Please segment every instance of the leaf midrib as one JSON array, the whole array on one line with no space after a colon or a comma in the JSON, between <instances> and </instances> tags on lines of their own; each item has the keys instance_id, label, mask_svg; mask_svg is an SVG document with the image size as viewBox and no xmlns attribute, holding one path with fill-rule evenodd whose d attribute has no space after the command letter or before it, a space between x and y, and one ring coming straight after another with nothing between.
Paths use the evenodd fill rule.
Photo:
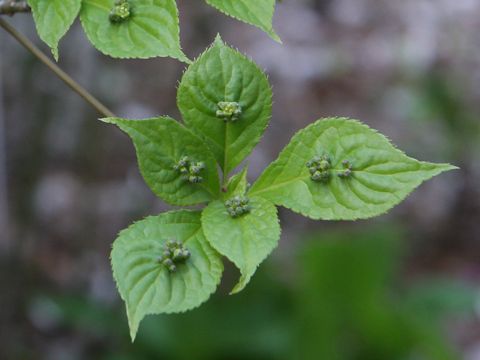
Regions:
<instances>
[{"instance_id":1,"label":"leaf midrib","mask_svg":"<svg viewBox=\"0 0 480 360\"><path fill-rule=\"evenodd\" d=\"M261 189L257 191L253 191L248 193L251 197L252 196L273 190L274 189L280 188L289 184L293 183L297 181L302 181L307 180L311 177L308 175L296 177L280 183L277 183L271 186ZM381 176L388 176L395 175L400 173L417 172L422 170L409 170L388 174L383 174L366 171L358 170L353 170L351 174L360 173ZM335 173L340 173L345 170L338 170L332 169L331 171Z\"/></svg>"},{"instance_id":2,"label":"leaf midrib","mask_svg":"<svg viewBox=\"0 0 480 360\"><path fill-rule=\"evenodd\" d=\"M156 148L162 148L161 146L157 146L157 145L154 141L150 140L148 136L143 133L136 128L124 123L130 130L135 132L145 140L151 144L155 145ZM217 194L210 189L206 184L207 183L199 183L197 185L206 191L215 198L217 198L218 194ZM167 157L173 162L177 161L176 160L176 159L166 152L162 151L162 155L163 154Z\"/></svg>"}]
</instances>

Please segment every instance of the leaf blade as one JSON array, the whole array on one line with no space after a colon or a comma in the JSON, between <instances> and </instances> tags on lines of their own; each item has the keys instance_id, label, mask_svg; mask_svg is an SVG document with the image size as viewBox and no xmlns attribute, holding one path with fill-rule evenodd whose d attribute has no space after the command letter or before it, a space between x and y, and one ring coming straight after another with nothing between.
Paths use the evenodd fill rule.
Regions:
<instances>
[{"instance_id":1,"label":"leaf blade","mask_svg":"<svg viewBox=\"0 0 480 360\"><path fill-rule=\"evenodd\" d=\"M268 201L258 197L249 199L252 207L251 212L238 218L231 218L226 211L224 203L220 201L211 202L202 212L202 225L206 238L215 250L229 259L238 267L242 274L240 279L236 286L232 290L231 294L237 293L244 289L260 264L271 252L278 244L280 236L280 227L276 207Z\"/></svg>"},{"instance_id":2,"label":"leaf blade","mask_svg":"<svg viewBox=\"0 0 480 360\"><path fill-rule=\"evenodd\" d=\"M80 11L81 5L81 0L28 0L28 3L31 8L37 31L40 37L51 49L54 58L58 61L58 44L61 39L66 33L73 23Z\"/></svg>"},{"instance_id":3,"label":"leaf blade","mask_svg":"<svg viewBox=\"0 0 480 360\"><path fill-rule=\"evenodd\" d=\"M218 286L223 269L223 264L217 252L213 250L206 240L202 232L199 212L182 210L165 213L158 216L152 216L136 223L121 232L113 244L111 259L113 273L119 292L126 305L132 341L134 340L140 323L144 316L152 314L183 312L198 306L209 298ZM157 258L162 255L162 247L170 238L182 242L192 254L186 263L178 266L177 272L171 273L158 262Z\"/></svg>"},{"instance_id":4,"label":"leaf blade","mask_svg":"<svg viewBox=\"0 0 480 360\"><path fill-rule=\"evenodd\" d=\"M224 172L228 174L232 170L248 155L259 141L265 130L271 117L272 105L272 94L270 86L266 77L256 65L238 52L226 46L218 37L214 44L193 63L186 71L180 84L177 97L177 103L186 125L202 138L211 149ZM243 110L240 119L234 122L225 121L217 116L218 104L225 101L238 103Z\"/></svg>"},{"instance_id":5,"label":"leaf blade","mask_svg":"<svg viewBox=\"0 0 480 360\"><path fill-rule=\"evenodd\" d=\"M115 118L101 119L105 122L115 124L132 138L135 146L140 170L146 182L155 194L171 205L193 205L209 201L219 197L219 182L217 169L214 157L201 140L176 121L168 117L161 117L141 120L134 120ZM205 162L205 168L201 174L204 179L202 183L192 184L185 180L174 168L177 162L186 155L197 162Z\"/></svg>"},{"instance_id":6,"label":"leaf blade","mask_svg":"<svg viewBox=\"0 0 480 360\"><path fill-rule=\"evenodd\" d=\"M225 14L236 19L255 26L263 30L274 40L281 43L281 40L274 30L272 22L275 9L275 0L264 0L260 1L254 0L206 0L207 3Z\"/></svg>"},{"instance_id":7,"label":"leaf blade","mask_svg":"<svg viewBox=\"0 0 480 360\"><path fill-rule=\"evenodd\" d=\"M250 190L250 196L262 196L279 206L283 206L313 219L332 220L350 220L370 218L384 213L399 203L411 192L423 182L441 173L456 168L448 164L436 164L418 161L407 156L392 145L388 139L358 121L344 118L331 118L318 121L297 133L275 161L267 168ZM306 163L315 156L320 156L325 153L332 158L332 176L327 185L312 181ZM342 161L348 161L353 165L351 178L342 178L337 175L346 170L342 165Z\"/></svg>"},{"instance_id":8,"label":"leaf blade","mask_svg":"<svg viewBox=\"0 0 480 360\"><path fill-rule=\"evenodd\" d=\"M114 24L110 22L109 17L110 12L114 5L114 0L84 0L80 16L83 28L90 42L100 51L104 54L116 58L134 58L171 57L187 63L190 62L181 49L179 36L178 9L174 0L128 0L132 8L132 16L121 23Z\"/></svg>"}]
</instances>

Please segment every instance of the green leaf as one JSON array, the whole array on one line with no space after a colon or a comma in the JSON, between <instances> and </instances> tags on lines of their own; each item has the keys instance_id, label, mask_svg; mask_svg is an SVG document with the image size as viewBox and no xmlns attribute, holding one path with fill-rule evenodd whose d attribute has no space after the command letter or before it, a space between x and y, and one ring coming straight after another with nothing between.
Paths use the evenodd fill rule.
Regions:
<instances>
[{"instance_id":1,"label":"green leaf","mask_svg":"<svg viewBox=\"0 0 480 360\"><path fill-rule=\"evenodd\" d=\"M81 0L27 0L28 3L31 8L37 31L40 37L51 49L54 58L58 61L58 44L60 40L66 33L73 23L79 12L81 7Z\"/></svg>"},{"instance_id":2,"label":"green leaf","mask_svg":"<svg viewBox=\"0 0 480 360\"><path fill-rule=\"evenodd\" d=\"M418 161L407 156L391 144L385 137L358 121L342 118L331 118L318 121L301 131L293 137L290 143L281 153L278 159L267 168L250 190L250 196L261 196L275 203L314 219L335 220L349 220L369 218L382 214L400 202L423 182L441 173L456 168L448 164L436 164ZM330 157L331 163L330 178L324 182L313 181L306 165L313 157L323 155ZM349 161L351 168L351 175L343 178L338 175L345 174L346 168L343 161Z\"/></svg>"},{"instance_id":3,"label":"green leaf","mask_svg":"<svg viewBox=\"0 0 480 360\"><path fill-rule=\"evenodd\" d=\"M239 20L255 26L261 29L271 36L275 41L282 42L273 29L272 23L275 7L275 0L205 0L208 4L216 8L227 15L228 15Z\"/></svg>"},{"instance_id":4,"label":"green leaf","mask_svg":"<svg viewBox=\"0 0 480 360\"><path fill-rule=\"evenodd\" d=\"M226 188L226 192L224 198L226 199L230 198L234 196L240 195L240 196L245 194L248 186L247 173L247 168L245 167L242 171L236 174L230 178L227 184Z\"/></svg>"},{"instance_id":5,"label":"green leaf","mask_svg":"<svg viewBox=\"0 0 480 360\"><path fill-rule=\"evenodd\" d=\"M200 213L185 210L165 213L158 216L149 217L132 225L120 233L113 245L111 260L114 278L121 296L126 304L132 342L136 335L140 321L148 314L173 313L182 312L196 307L208 299L215 290L220 281L223 268L221 259L217 252L213 250L204 237L201 226ZM190 253L190 257L183 263L178 265L176 272L171 272L157 260L163 255L163 247L168 240L174 240L182 243Z\"/></svg>"},{"instance_id":6,"label":"green leaf","mask_svg":"<svg viewBox=\"0 0 480 360\"><path fill-rule=\"evenodd\" d=\"M178 12L175 0L128 0L131 10L131 15L123 21L114 23L108 18L114 6L115 0L84 0L80 16L83 27L89 40L98 50L107 55L117 58L136 58L173 57L185 62L190 62L181 50L179 34Z\"/></svg>"},{"instance_id":7,"label":"green leaf","mask_svg":"<svg viewBox=\"0 0 480 360\"><path fill-rule=\"evenodd\" d=\"M242 275L238 283L232 291L232 294L240 292L248 283L259 265L271 252L277 246L280 235L280 227L276 207L270 202L258 197L250 197L251 212L240 217L236 218L232 218L227 212L225 205L222 201L215 201L211 203L202 211L202 226L206 237L210 244L221 254L225 256L237 266L240 270Z\"/></svg>"},{"instance_id":8,"label":"green leaf","mask_svg":"<svg viewBox=\"0 0 480 360\"><path fill-rule=\"evenodd\" d=\"M218 37L214 44L191 65L185 73L179 87L177 102L185 122L193 131L201 136L210 147L222 169L228 174L232 170L247 156L259 141L266 127L271 116L272 94L267 78L255 64L236 51L226 46ZM236 121L227 121L217 116L220 102L231 102L238 103L241 108L241 114Z\"/></svg>"},{"instance_id":9,"label":"green leaf","mask_svg":"<svg viewBox=\"0 0 480 360\"><path fill-rule=\"evenodd\" d=\"M105 122L115 124L132 138L136 149L140 170L145 180L154 193L169 204L176 205L192 205L210 201L219 197L219 183L217 167L213 156L202 141L179 123L169 117L162 117L142 120L132 120L116 118L101 119ZM174 167L185 155L195 162L203 162L205 167L200 174L203 179L201 183L189 183Z\"/></svg>"}]
</instances>

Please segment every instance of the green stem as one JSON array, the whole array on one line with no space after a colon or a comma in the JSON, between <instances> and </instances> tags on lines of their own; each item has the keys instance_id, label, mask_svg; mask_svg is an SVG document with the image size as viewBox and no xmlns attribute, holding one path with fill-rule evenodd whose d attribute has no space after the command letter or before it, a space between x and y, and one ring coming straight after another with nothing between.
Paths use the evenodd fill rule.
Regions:
<instances>
[{"instance_id":1,"label":"green stem","mask_svg":"<svg viewBox=\"0 0 480 360\"><path fill-rule=\"evenodd\" d=\"M228 179L228 174L226 170L227 162L227 148L228 128L228 122L225 122L224 144L224 159L222 173L223 177L222 178L222 189L225 191Z\"/></svg>"},{"instance_id":2,"label":"green stem","mask_svg":"<svg viewBox=\"0 0 480 360\"><path fill-rule=\"evenodd\" d=\"M0 17L0 26L43 63L58 77L63 81L75 92L94 108L101 114L106 117L114 117L115 115L104 105L73 79L53 62L26 37L20 33L6 21Z\"/></svg>"}]
</instances>

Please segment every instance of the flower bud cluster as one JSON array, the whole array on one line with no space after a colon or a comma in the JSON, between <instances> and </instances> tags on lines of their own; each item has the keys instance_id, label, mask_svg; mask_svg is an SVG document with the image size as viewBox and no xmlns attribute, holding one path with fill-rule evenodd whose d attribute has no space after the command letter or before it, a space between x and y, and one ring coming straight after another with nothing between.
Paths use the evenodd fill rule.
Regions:
<instances>
[{"instance_id":1,"label":"flower bud cluster","mask_svg":"<svg viewBox=\"0 0 480 360\"><path fill-rule=\"evenodd\" d=\"M227 102L223 101L225 102L220 102L217 104L218 108L216 112L216 116L221 119L222 119L227 122L227 121L234 122L240 119L240 117L242 113L242 109L240 104L236 102Z\"/></svg>"},{"instance_id":2,"label":"flower bud cluster","mask_svg":"<svg viewBox=\"0 0 480 360\"><path fill-rule=\"evenodd\" d=\"M184 263L189 259L191 255L189 250L180 242L172 240L168 240L165 244L163 248L163 255L157 261L166 267L170 273L176 272L177 268L177 265Z\"/></svg>"},{"instance_id":3,"label":"flower bud cluster","mask_svg":"<svg viewBox=\"0 0 480 360\"><path fill-rule=\"evenodd\" d=\"M225 202L225 206L229 215L233 218L237 218L250 212L251 210L250 200L247 197L243 196L236 196L231 199L230 199Z\"/></svg>"},{"instance_id":4,"label":"flower bud cluster","mask_svg":"<svg viewBox=\"0 0 480 360\"><path fill-rule=\"evenodd\" d=\"M342 163L344 170L338 173L338 176L343 179L349 178L352 174L352 165L350 161L348 160L343 160Z\"/></svg>"},{"instance_id":5,"label":"flower bud cluster","mask_svg":"<svg viewBox=\"0 0 480 360\"><path fill-rule=\"evenodd\" d=\"M203 181L203 177L199 175L205 167L204 162L195 162L191 160L188 156L183 156L180 160L174 167L175 171L182 175L183 179L193 184L200 183Z\"/></svg>"},{"instance_id":6,"label":"flower bud cluster","mask_svg":"<svg viewBox=\"0 0 480 360\"><path fill-rule=\"evenodd\" d=\"M312 181L327 183L330 179L331 173L330 168L331 170L331 162L330 158L326 155L316 156L314 158L307 162L306 166L308 167L311 176L310 177Z\"/></svg>"},{"instance_id":7,"label":"flower bud cluster","mask_svg":"<svg viewBox=\"0 0 480 360\"><path fill-rule=\"evenodd\" d=\"M120 23L128 19L131 15L131 6L128 1L129 0L116 0L113 7L110 12L109 17L110 22L115 23Z\"/></svg>"}]
</instances>

